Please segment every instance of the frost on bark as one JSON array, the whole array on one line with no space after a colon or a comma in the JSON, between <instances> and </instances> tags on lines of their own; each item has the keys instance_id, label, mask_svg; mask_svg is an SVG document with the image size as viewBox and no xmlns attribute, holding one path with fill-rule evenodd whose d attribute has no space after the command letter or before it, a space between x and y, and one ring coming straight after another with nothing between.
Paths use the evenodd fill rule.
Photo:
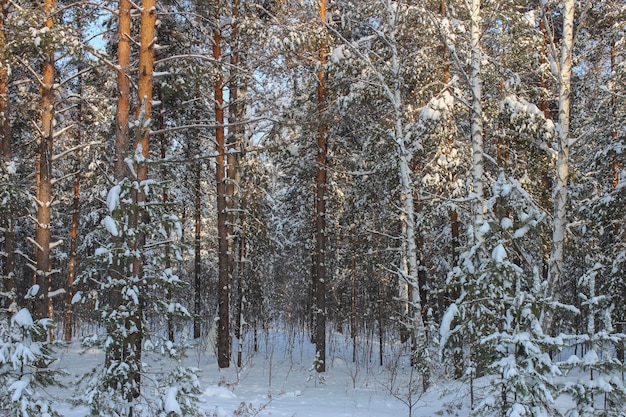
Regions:
<instances>
[{"instance_id":1,"label":"frost on bark","mask_svg":"<svg viewBox=\"0 0 626 417\"><path fill-rule=\"evenodd\" d=\"M557 289L563 284L562 279L564 263L564 253L565 231L567 223L567 202L569 171L569 142L571 81L572 71L572 51L574 40L574 25L575 5L573 0L566 0L564 4L563 25L563 35L561 47L560 64L558 70L559 96L558 107L558 144L556 166L556 182L554 192L553 228L552 247L548 271L547 296L558 302L559 295ZM543 327L546 332L551 332L553 316L547 311L544 316Z\"/></svg>"}]
</instances>

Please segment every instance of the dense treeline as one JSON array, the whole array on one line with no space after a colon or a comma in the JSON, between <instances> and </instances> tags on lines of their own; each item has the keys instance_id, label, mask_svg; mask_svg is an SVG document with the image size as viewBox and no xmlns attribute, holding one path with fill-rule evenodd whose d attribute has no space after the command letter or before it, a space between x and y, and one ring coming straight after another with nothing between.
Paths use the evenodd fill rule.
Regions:
<instances>
[{"instance_id":1,"label":"dense treeline","mask_svg":"<svg viewBox=\"0 0 626 417\"><path fill-rule=\"evenodd\" d=\"M26 410L34 416L50 411L34 386L55 382L47 367L55 358L47 349L57 338L102 347L107 358L88 381L84 401L96 415L171 415L170 403L150 404L144 394L151 387L169 397L173 381L187 381L174 392L183 413L191 415L198 388L193 369L178 367L158 380L145 379L144 357L158 351L177 359L188 340L209 338L215 345L219 367L241 366L245 338L276 325L309 332L316 347L315 370L325 372L328 335L337 331L351 335L355 362L362 334L379 342L381 363L385 347L401 340L420 375L421 389L427 390L435 378L458 378L470 384L474 415L555 415L553 398L565 392L573 398L578 415L623 415L624 383L615 373L623 369L626 314L624 218L624 142L626 138L626 5L623 1L339 0L247 0L78 2L3 0L0 21L0 262L1 287L0 412ZM590 376L573 385L557 385L554 376L571 371ZM489 374L495 382L475 395L474 380ZM602 407L593 398L605 395Z\"/></svg>"}]
</instances>

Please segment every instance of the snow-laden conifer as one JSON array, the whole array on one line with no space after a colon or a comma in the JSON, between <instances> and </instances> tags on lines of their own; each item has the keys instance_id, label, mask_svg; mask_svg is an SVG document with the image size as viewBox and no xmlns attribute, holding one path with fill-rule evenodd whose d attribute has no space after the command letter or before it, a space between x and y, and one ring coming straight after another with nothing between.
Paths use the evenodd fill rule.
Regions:
<instances>
[{"instance_id":1,"label":"snow-laden conifer","mask_svg":"<svg viewBox=\"0 0 626 417\"><path fill-rule=\"evenodd\" d=\"M578 285L581 290L579 294L581 301L583 323L585 331L575 337L572 341L580 349L578 354L574 353L560 364L569 377L561 388L562 392L572 397L576 405L566 415L575 417L590 416L603 416L610 417L625 416L623 406L626 401L626 387L623 380L624 364L615 354L620 347L624 346L626 335L618 332L614 329L611 316L614 308L613 297L600 291L598 277L607 268L599 262L593 263L593 255L586 255L586 260L591 266L579 279Z\"/></svg>"},{"instance_id":2,"label":"snow-laden conifer","mask_svg":"<svg viewBox=\"0 0 626 417\"><path fill-rule=\"evenodd\" d=\"M446 357L453 358L454 351L463 352L464 377L470 384L472 415L482 416L503 415L550 416L559 415L554 407L557 390L554 378L562 374L550 355L562 347L567 336L552 337L544 333L540 324L540 312L561 308L544 295L545 288L539 272L537 255L526 250L537 238L533 232L546 218L517 181L507 178L502 171L492 187L492 196L487 202L488 210L483 224L479 229L482 238L460 255L460 265L450 274L450 283L458 286L460 295L444 316L440 332L443 351ZM480 252L490 256L479 256Z\"/></svg>"},{"instance_id":3,"label":"snow-laden conifer","mask_svg":"<svg viewBox=\"0 0 626 417\"><path fill-rule=\"evenodd\" d=\"M160 201L162 184L152 180L140 181L135 176L125 178L110 189L106 199L107 213L102 222L102 232L110 241L97 249L93 259L91 272L82 277L83 282L97 283L99 289L83 297L95 297L93 302L100 314L102 326L98 334L85 338L84 346L102 348L106 353L106 361L83 378L83 393L80 401L89 406L93 415L104 416L128 415L131 408L139 416L169 415L168 413L180 410L183 415L193 415L193 405L200 391L195 369L183 367L180 362L185 354L185 339L176 344L169 340L166 331L149 323L148 317L162 317L164 321L171 316L187 320L192 318L186 307L165 296L186 286L171 268L165 268L165 256L171 256L171 265L182 259L181 247L177 243L181 236L179 219L168 212L169 205ZM132 196L140 188L147 198L141 205L144 214L136 225L131 222L134 210L140 209ZM138 164L150 163L137 151L135 157L126 159L130 172L136 173ZM159 363L160 369L146 369L147 358L152 356L164 358ZM143 263L142 277L137 276L131 267L137 259ZM135 244L138 235L145 239L144 244L138 248ZM81 302L85 300L79 294L74 301Z\"/></svg>"},{"instance_id":4,"label":"snow-laden conifer","mask_svg":"<svg viewBox=\"0 0 626 417\"><path fill-rule=\"evenodd\" d=\"M51 351L51 344L46 341L46 334L52 326L52 322L48 319L34 320L29 310L25 308L16 311L12 310L9 322L0 322L0 413L7 416L24 417L53 417L59 415L52 409L53 399L46 394L46 388L52 385L59 385L57 378L61 372L50 367L54 360Z\"/></svg>"}]
</instances>

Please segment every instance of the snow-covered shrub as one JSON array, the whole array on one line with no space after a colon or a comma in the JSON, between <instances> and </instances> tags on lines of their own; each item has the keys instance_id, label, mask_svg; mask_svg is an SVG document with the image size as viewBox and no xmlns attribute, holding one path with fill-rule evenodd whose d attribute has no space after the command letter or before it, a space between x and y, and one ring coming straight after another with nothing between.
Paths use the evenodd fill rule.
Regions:
<instances>
[{"instance_id":1,"label":"snow-covered shrub","mask_svg":"<svg viewBox=\"0 0 626 417\"><path fill-rule=\"evenodd\" d=\"M596 416L611 417L626 416L624 405L626 401L626 387L623 380L624 364L615 355L616 349L624 345L626 335L615 331L612 324L611 314L614 304L609 295L598 295L596 277L606 269L602 264L596 262L580 278L578 284L583 291L579 294L582 302L586 332L576 336L573 342L587 349L581 358L575 353L559 365L570 375L577 378L568 378L560 392L570 395L575 403L575 408L568 411L567 415L574 417L592 417ZM587 255L587 261L591 260L591 255Z\"/></svg>"},{"instance_id":2,"label":"snow-covered shrub","mask_svg":"<svg viewBox=\"0 0 626 417\"><path fill-rule=\"evenodd\" d=\"M8 323L0 324L0 414L4 416L29 417L50 417L59 415L51 407L50 399L42 395L45 387L59 384L56 378L60 372L49 367L54 360L51 354L51 345L45 341L47 332L52 326L50 319L33 320L29 310L24 308L14 313Z\"/></svg>"}]
</instances>

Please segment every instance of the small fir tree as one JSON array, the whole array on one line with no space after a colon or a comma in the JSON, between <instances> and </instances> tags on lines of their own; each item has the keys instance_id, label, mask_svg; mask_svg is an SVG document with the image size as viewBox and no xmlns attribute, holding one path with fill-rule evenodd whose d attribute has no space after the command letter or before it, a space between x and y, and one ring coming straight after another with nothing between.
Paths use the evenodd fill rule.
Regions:
<instances>
[{"instance_id":1,"label":"small fir tree","mask_svg":"<svg viewBox=\"0 0 626 417\"><path fill-rule=\"evenodd\" d=\"M599 292L597 287L597 276L604 272L605 267L596 261L580 278L578 283L580 288L584 291L579 294L586 324L586 331L576 337L575 342L586 347L586 351L581 359L574 353L560 366L567 370L568 375L578 374L577 379L569 378L562 389L563 393L569 394L575 402L575 408L570 409L566 415L573 417L590 416L616 417L626 415L623 405L626 401L626 387L622 378L624 367L623 363L614 356L616 349L623 345L626 339L626 335L616 332L612 324L611 316L613 308L612 298ZM592 257L588 255L586 260L590 263Z\"/></svg>"},{"instance_id":2,"label":"small fir tree","mask_svg":"<svg viewBox=\"0 0 626 417\"><path fill-rule=\"evenodd\" d=\"M501 173L492 190L493 196L487 203L491 215L476 233L482 234L477 244L465 251L460 257L460 266L452 272L450 279L460 287L460 296L443 317L441 331L441 345L449 353L465 351L464 374L470 383L472 415L479 416L505 415L510 416L534 416L559 415L554 406L556 388L552 382L553 377L560 374L559 368L552 362L549 352L557 350L563 345L563 336L551 337L543 333L540 323L541 313L547 309L555 310L559 307L544 297L544 286L532 255L523 250L534 241L533 231L544 218L543 214L534 204L520 184ZM489 382L485 384L474 384L477 377L486 377Z\"/></svg>"},{"instance_id":3,"label":"small fir tree","mask_svg":"<svg viewBox=\"0 0 626 417\"><path fill-rule=\"evenodd\" d=\"M192 316L184 306L164 296L185 286L171 268L166 268L165 256L171 256L176 260L182 260L180 247L176 244L182 233L178 217L167 213L167 204L159 200L162 184L152 180L138 182L135 175L137 165L148 163L138 149L133 158L126 161L134 178L125 178L109 190L106 203L109 214L102 221L102 226L110 237L109 243L97 249L92 260L96 266L89 274L82 277L83 281L96 280L101 290L93 293L96 308L100 313L105 333L86 338L84 345L102 347L106 352L106 361L85 377L87 388L82 399L91 409L92 415L105 416L128 415L131 409L138 415L165 416L173 412L179 415L193 415L193 405L200 391L195 369L185 368L180 364L185 351L185 344L170 342L166 330L152 331L147 318L175 316L187 320ZM142 378L146 373L145 357L153 354L169 358L155 379ZM142 205L142 218L136 226L131 221L135 210L139 209L132 195L141 187L147 198ZM133 262L139 258L143 264L143 274L139 278L132 269ZM146 240L139 251L135 243L137 235ZM157 393L157 399L146 397L147 392ZM74 301L82 300L79 292Z\"/></svg>"},{"instance_id":4,"label":"small fir tree","mask_svg":"<svg viewBox=\"0 0 626 417\"><path fill-rule=\"evenodd\" d=\"M0 412L3 416L28 417L48 417L59 416L51 407L51 398L45 397L42 393L46 387L60 384L57 378L61 372L48 366L55 360L51 354L51 343L46 342L46 334L53 326L49 319L34 320L29 310L24 308L13 312L12 316L8 323L0 322Z\"/></svg>"}]
</instances>

